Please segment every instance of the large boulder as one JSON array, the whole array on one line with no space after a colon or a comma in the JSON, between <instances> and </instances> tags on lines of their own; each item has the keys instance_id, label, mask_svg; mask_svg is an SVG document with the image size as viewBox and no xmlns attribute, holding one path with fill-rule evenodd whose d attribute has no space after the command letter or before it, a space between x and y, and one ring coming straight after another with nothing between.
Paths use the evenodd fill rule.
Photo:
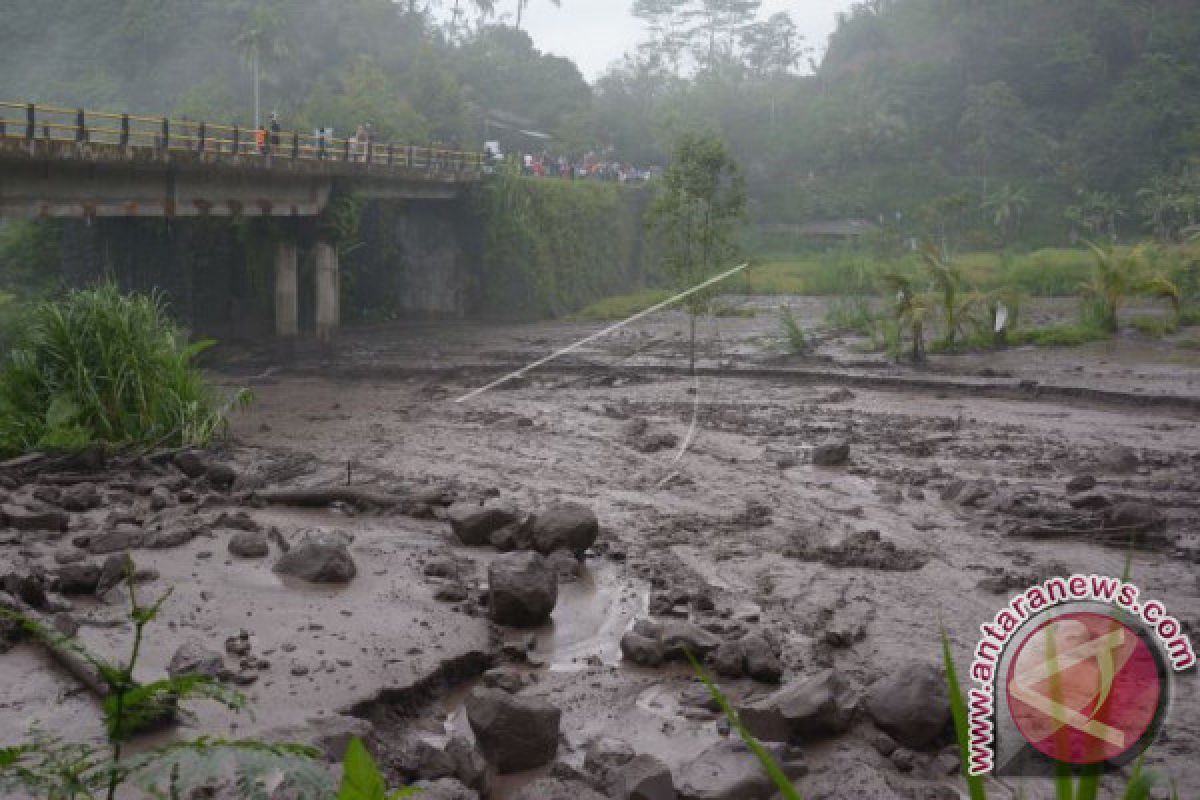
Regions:
<instances>
[{"instance_id":1,"label":"large boulder","mask_svg":"<svg viewBox=\"0 0 1200 800\"><path fill-rule=\"evenodd\" d=\"M69 516L61 510L53 509L32 510L24 507L10 504L0 505L0 527L6 526L25 531L48 531L63 532L67 531L69 524Z\"/></svg>"},{"instance_id":2,"label":"large boulder","mask_svg":"<svg viewBox=\"0 0 1200 800\"><path fill-rule=\"evenodd\" d=\"M568 503L550 507L536 513L527 523L533 548L546 555L559 550L565 550L581 555L594 544L599 532L599 525L596 515L587 507L574 503Z\"/></svg>"},{"instance_id":3,"label":"large boulder","mask_svg":"<svg viewBox=\"0 0 1200 800\"><path fill-rule=\"evenodd\" d=\"M519 515L515 507L508 503L490 502L486 504L462 503L450 507L446 513L446 518L450 523L455 536L464 544L470 546L480 546L488 544L491 534L516 522Z\"/></svg>"},{"instance_id":4,"label":"large boulder","mask_svg":"<svg viewBox=\"0 0 1200 800\"><path fill-rule=\"evenodd\" d=\"M533 769L551 762L557 753L561 711L541 698L519 697L497 689L476 688L468 697L465 703L468 722L484 755L495 767L499 775Z\"/></svg>"},{"instance_id":5,"label":"large boulder","mask_svg":"<svg viewBox=\"0 0 1200 800\"><path fill-rule=\"evenodd\" d=\"M727 740L713 745L682 766L678 773L677 789L680 800L770 800L777 791L773 782L753 753L739 740ZM783 747L766 744L766 748L791 780L807 772L802 762L791 757Z\"/></svg>"},{"instance_id":6,"label":"large boulder","mask_svg":"<svg viewBox=\"0 0 1200 800\"><path fill-rule=\"evenodd\" d=\"M738 641L744 655L744 672L753 679L765 683L779 683L782 677L783 671L782 663L774 646L762 634L749 634Z\"/></svg>"},{"instance_id":7,"label":"large boulder","mask_svg":"<svg viewBox=\"0 0 1200 800\"><path fill-rule=\"evenodd\" d=\"M664 659L664 651L660 640L656 637L647 636L631 630L626 632L620 640L620 648L625 659L640 666L652 667L660 665Z\"/></svg>"},{"instance_id":8,"label":"large boulder","mask_svg":"<svg viewBox=\"0 0 1200 800\"><path fill-rule=\"evenodd\" d=\"M846 691L833 670L825 670L817 674L801 679L765 698L739 708L738 713L743 722L754 736L763 741L798 743L840 734L848 729L852 721L856 703L852 695Z\"/></svg>"},{"instance_id":9,"label":"large boulder","mask_svg":"<svg viewBox=\"0 0 1200 800\"><path fill-rule=\"evenodd\" d=\"M531 552L516 552L500 556L489 565L488 573L489 589L489 616L495 623L516 627L534 627L542 624L548 620L557 602L557 576L540 554Z\"/></svg>"},{"instance_id":10,"label":"large boulder","mask_svg":"<svg viewBox=\"0 0 1200 800\"><path fill-rule=\"evenodd\" d=\"M913 663L903 665L880 678L869 688L864 704L865 710L878 727L891 735L903 745L916 749L926 746L939 737L950 723L951 713L946 678L942 669L926 663Z\"/></svg>"},{"instance_id":11,"label":"large boulder","mask_svg":"<svg viewBox=\"0 0 1200 800\"><path fill-rule=\"evenodd\" d=\"M280 574L298 578L314 583L340 584L350 582L357 574L356 566L344 542L338 540L334 537L319 537L305 541L289 550L276 563L273 569Z\"/></svg>"},{"instance_id":12,"label":"large boulder","mask_svg":"<svg viewBox=\"0 0 1200 800\"><path fill-rule=\"evenodd\" d=\"M57 587L59 592L65 595L84 595L93 594L97 589L101 573L100 566L88 563L77 563L63 566L57 572Z\"/></svg>"},{"instance_id":13,"label":"large boulder","mask_svg":"<svg viewBox=\"0 0 1200 800\"><path fill-rule=\"evenodd\" d=\"M230 539L227 547L231 554L243 558L261 558L269 555L269 547L267 536L261 532L251 531L238 531Z\"/></svg>"}]
</instances>

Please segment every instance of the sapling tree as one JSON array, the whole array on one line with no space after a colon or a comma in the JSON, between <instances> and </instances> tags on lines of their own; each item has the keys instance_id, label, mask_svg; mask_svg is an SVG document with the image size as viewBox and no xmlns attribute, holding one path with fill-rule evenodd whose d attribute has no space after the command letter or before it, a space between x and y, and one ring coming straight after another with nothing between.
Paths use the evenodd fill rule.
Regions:
<instances>
[{"instance_id":1,"label":"sapling tree","mask_svg":"<svg viewBox=\"0 0 1200 800\"><path fill-rule=\"evenodd\" d=\"M663 266L673 285L681 291L694 287L728 264L738 250L738 234L745 218L746 200L744 179L722 140L714 136L686 133L677 140L671 161L650 211L649 221L661 238ZM685 302L689 316L689 365L691 373L695 372L696 317L704 311L716 289L692 294Z\"/></svg>"}]
</instances>

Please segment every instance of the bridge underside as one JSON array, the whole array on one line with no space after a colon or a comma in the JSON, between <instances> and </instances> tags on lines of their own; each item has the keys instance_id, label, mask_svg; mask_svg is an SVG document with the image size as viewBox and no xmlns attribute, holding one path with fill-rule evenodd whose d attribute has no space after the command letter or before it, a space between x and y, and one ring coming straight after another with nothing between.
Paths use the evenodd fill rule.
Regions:
<instances>
[{"instance_id":1,"label":"bridge underside","mask_svg":"<svg viewBox=\"0 0 1200 800\"><path fill-rule=\"evenodd\" d=\"M150 148L121 148L115 145L48 141L0 140L0 216L46 218L145 217L312 217L323 213L336 189L376 198L430 200L457 198L464 186L474 182L450 170L394 168L379 169L373 165L288 159L285 154L228 156L209 153L172 151L165 158Z\"/></svg>"}]
</instances>

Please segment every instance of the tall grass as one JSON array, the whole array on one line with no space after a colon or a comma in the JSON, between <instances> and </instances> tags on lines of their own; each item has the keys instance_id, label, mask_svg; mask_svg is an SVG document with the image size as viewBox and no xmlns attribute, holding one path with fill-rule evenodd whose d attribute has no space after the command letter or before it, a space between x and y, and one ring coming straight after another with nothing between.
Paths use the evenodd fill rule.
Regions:
<instances>
[{"instance_id":1,"label":"tall grass","mask_svg":"<svg viewBox=\"0 0 1200 800\"><path fill-rule=\"evenodd\" d=\"M229 402L222 402L192 363L195 356L213 344L209 340L188 345L181 331L170 321L158 295L124 294L110 283L92 289L72 291L59 301L37 303L23 318L19 335L0 372L0 452L12 453L32 449L73 450L98 442L118 446L186 446L207 444L226 425L226 413L233 405L249 402L249 393L239 390Z\"/></svg>"}]
</instances>

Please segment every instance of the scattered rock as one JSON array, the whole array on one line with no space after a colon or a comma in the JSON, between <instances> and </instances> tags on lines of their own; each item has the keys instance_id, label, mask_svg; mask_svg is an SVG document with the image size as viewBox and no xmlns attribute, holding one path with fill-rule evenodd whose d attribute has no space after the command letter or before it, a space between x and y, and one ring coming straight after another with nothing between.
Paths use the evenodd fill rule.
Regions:
<instances>
[{"instance_id":1,"label":"scattered rock","mask_svg":"<svg viewBox=\"0 0 1200 800\"><path fill-rule=\"evenodd\" d=\"M557 602L557 577L540 554L531 552L519 552L502 555L489 565L488 578L489 616L495 623L517 627L535 627L548 620Z\"/></svg>"},{"instance_id":2,"label":"scattered rock","mask_svg":"<svg viewBox=\"0 0 1200 800\"><path fill-rule=\"evenodd\" d=\"M745 654L740 641L725 641L719 645L713 656L712 665L714 672L721 677L732 680L740 678L744 673Z\"/></svg>"},{"instance_id":3,"label":"scattered rock","mask_svg":"<svg viewBox=\"0 0 1200 800\"><path fill-rule=\"evenodd\" d=\"M88 482L84 482L63 490L58 503L63 509L73 512L82 512L98 508L102 504L103 500L95 484Z\"/></svg>"},{"instance_id":4,"label":"scattered rock","mask_svg":"<svg viewBox=\"0 0 1200 800\"><path fill-rule=\"evenodd\" d=\"M87 546L88 551L94 555L100 555L121 552L140 547L144 542L145 534L141 529L131 525L123 524L112 530L89 538Z\"/></svg>"},{"instance_id":5,"label":"scattered rock","mask_svg":"<svg viewBox=\"0 0 1200 800\"><path fill-rule=\"evenodd\" d=\"M1097 486L1097 479L1091 475L1080 475L1070 479L1066 485L1066 491L1070 494L1074 494L1091 490Z\"/></svg>"},{"instance_id":6,"label":"scattered rock","mask_svg":"<svg viewBox=\"0 0 1200 800\"><path fill-rule=\"evenodd\" d=\"M467 599L469 595L467 588L461 582L455 581L442 581L437 586L433 595L437 601L445 603L458 603Z\"/></svg>"},{"instance_id":7,"label":"scattered rock","mask_svg":"<svg viewBox=\"0 0 1200 800\"><path fill-rule=\"evenodd\" d=\"M515 507L507 503L490 502L482 505L467 503L461 503L450 507L446 513L446 519L450 522L453 532L462 543L469 546L479 546L489 543L489 536L494 532L517 521L518 514Z\"/></svg>"},{"instance_id":8,"label":"scattered rock","mask_svg":"<svg viewBox=\"0 0 1200 800\"><path fill-rule=\"evenodd\" d=\"M219 490L226 491L232 488L238 479L239 474L232 466L222 463L209 465L205 474L210 484L215 488Z\"/></svg>"},{"instance_id":9,"label":"scattered rock","mask_svg":"<svg viewBox=\"0 0 1200 800\"><path fill-rule=\"evenodd\" d=\"M627 762L610 770L605 782L608 795L616 800L674 800L677 796L671 772L665 763L650 755L638 755Z\"/></svg>"},{"instance_id":10,"label":"scattered rock","mask_svg":"<svg viewBox=\"0 0 1200 800\"><path fill-rule=\"evenodd\" d=\"M719 646L720 640L714 635L696 625L689 622L676 620L665 623L662 628L661 639L665 659L687 659L683 651L688 650L698 659L703 660Z\"/></svg>"},{"instance_id":11,"label":"scattered rock","mask_svg":"<svg viewBox=\"0 0 1200 800\"><path fill-rule=\"evenodd\" d=\"M69 516L61 510L54 509L34 510L11 504L2 504L0 508L0 527L4 526L27 531L44 531L67 532L69 524Z\"/></svg>"},{"instance_id":12,"label":"scattered rock","mask_svg":"<svg viewBox=\"0 0 1200 800\"><path fill-rule=\"evenodd\" d=\"M657 637L650 637L642 635L634 631L627 631L620 640L620 647L624 658L640 666L652 667L660 665L664 659L664 651L661 643Z\"/></svg>"},{"instance_id":13,"label":"scattered rock","mask_svg":"<svg viewBox=\"0 0 1200 800\"><path fill-rule=\"evenodd\" d=\"M167 667L168 674L172 677L178 677L184 675L200 675L217 678L224 668L224 658L222 654L207 648L200 642L196 640L189 640L182 644L173 655Z\"/></svg>"},{"instance_id":14,"label":"scattered rock","mask_svg":"<svg viewBox=\"0 0 1200 800\"><path fill-rule=\"evenodd\" d=\"M127 576L127 570L131 567L127 556L118 554L111 554L104 562L101 568L96 589L96 593L102 593L124 581Z\"/></svg>"},{"instance_id":15,"label":"scattered rock","mask_svg":"<svg viewBox=\"0 0 1200 800\"><path fill-rule=\"evenodd\" d=\"M767 800L776 794L774 784L752 752L739 740L729 740L713 745L685 764L679 769L677 787L680 800ZM789 779L798 778L808 771L798 757L787 758L793 754L780 746L765 744L766 749L774 756Z\"/></svg>"},{"instance_id":16,"label":"scattered rock","mask_svg":"<svg viewBox=\"0 0 1200 800\"><path fill-rule=\"evenodd\" d=\"M78 563L64 566L57 571L57 590L63 595L89 595L95 593L99 583L101 568L93 564Z\"/></svg>"},{"instance_id":17,"label":"scattered rock","mask_svg":"<svg viewBox=\"0 0 1200 800\"><path fill-rule=\"evenodd\" d=\"M1114 445L1107 448L1097 455L1097 463L1103 470L1113 473L1125 474L1134 472L1140 465L1140 460L1136 452L1127 446Z\"/></svg>"},{"instance_id":18,"label":"scattered rock","mask_svg":"<svg viewBox=\"0 0 1200 800\"><path fill-rule=\"evenodd\" d=\"M1115 505L1105 514L1105 529L1111 531L1126 530L1141 533L1166 530L1167 517L1158 509L1148 504L1134 501L1125 501Z\"/></svg>"},{"instance_id":19,"label":"scattered rock","mask_svg":"<svg viewBox=\"0 0 1200 800\"><path fill-rule=\"evenodd\" d=\"M607 776L610 770L628 763L633 760L636 754L631 745L623 739L605 736L601 736L594 739L587 744L583 765L585 770L603 779Z\"/></svg>"},{"instance_id":20,"label":"scattered rock","mask_svg":"<svg viewBox=\"0 0 1200 800\"><path fill-rule=\"evenodd\" d=\"M266 535L260 532L244 531L239 531L231 537L228 543L228 549L231 554L243 558L261 558L269 555L269 545Z\"/></svg>"},{"instance_id":21,"label":"scattered rock","mask_svg":"<svg viewBox=\"0 0 1200 800\"><path fill-rule=\"evenodd\" d=\"M180 528L172 530L151 532L145 535L142 541L142 546L151 549L168 549L183 546L192 540L197 534L197 530L190 528Z\"/></svg>"},{"instance_id":22,"label":"scattered rock","mask_svg":"<svg viewBox=\"0 0 1200 800\"><path fill-rule=\"evenodd\" d=\"M557 576L560 582L570 582L578 579L582 571L582 566L577 557L571 552L567 550L556 550L547 557L547 563L549 567Z\"/></svg>"},{"instance_id":23,"label":"scattered rock","mask_svg":"<svg viewBox=\"0 0 1200 800\"><path fill-rule=\"evenodd\" d=\"M749 634L739 641L745 656L744 671L749 677L757 681L765 683L779 683L782 677L783 670L781 661L773 645L761 634Z\"/></svg>"},{"instance_id":24,"label":"scattered rock","mask_svg":"<svg viewBox=\"0 0 1200 800\"><path fill-rule=\"evenodd\" d=\"M531 684L532 680L525 672L509 667L496 667L485 672L482 677L484 687L499 689L511 693L517 693Z\"/></svg>"},{"instance_id":25,"label":"scattered rock","mask_svg":"<svg viewBox=\"0 0 1200 800\"><path fill-rule=\"evenodd\" d=\"M944 732L951 717L944 672L940 668L924 663L914 663L900 666L878 680L870 687L864 705L867 713L877 725L904 746L919 749L933 742Z\"/></svg>"},{"instance_id":26,"label":"scattered rock","mask_svg":"<svg viewBox=\"0 0 1200 800\"><path fill-rule=\"evenodd\" d=\"M543 778L523 787L512 796L512 800L607 800L604 795L600 794L586 785L575 781L565 781L555 778Z\"/></svg>"},{"instance_id":27,"label":"scattered rock","mask_svg":"<svg viewBox=\"0 0 1200 800\"><path fill-rule=\"evenodd\" d=\"M913 571L921 569L928 562L928 556L917 551L899 548L893 541L883 540L878 530L855 531L837 543L814 546L806 540L786 548L784 554L790 557L822 562L834 567L845 568L849 567L889 571Z\"/></svg>"},{"instance_id":28,"label":"scattered rock","mask_svg":"<svg viewBox=\"0 0 1200 800\"><path fill-rule=\"evenodd\" d=\"M197 479L205 475L208 469L207 460L201 452L194 450L184 450L174 455L173 462L188 478Z\"/></svg>"},{"instance_id":29,"label":"scattered rock","mask_svg":"<svg viewBox=\"0 0 1200 800\"><path fill-rule=\"evenodd\" d=\"M318 539L303 542L283 555L274 566L274 571L281 574L300 578L313 583L348 583L357 575L357 568L344 543Z\"/></svg>"},{"instance_id":30,"label":"scattered rock","mask_svg":"<svg viewBox=\"0 0 1200 800\"><path fill-rule=\"evenodd\" d=\"M535 768L553 761L557 751L561 711L540 698L520 697L499 690L479 688L468 696L465 705L468 721L485 756L501 775Z\"/></svg>"},{"instance_id":31,"label":"scattered rock","mask_svg":"<svg viewBox=\"0 0 1200 800\"><path fill-rule=\"evenodd\" d=\"M150 494L150 503L151 509L157 511L165 509L173 504L173 498L169 490L164 486L159 485L154 487Z\"/></svg>"},{"instance_id":32,"label":"scattered rock","mask_svg":"<svg viewBox=\"0 0 1200 800\"><path fill-rule=\"evenodd\" d=\"M452 778L442 778L431 782L418 782L415 786L420 789L419 796L422 800L479 800L480 794L459 781Z\"/></svg>"},{"instance_id":33,"label":"scattered rock","mask_svg":"<svg viewBox=\"0 0 1200 800\"><path fill-rule=\"evenodd\" d=\"M1107 494L1102 492L1092 491L1080 493L1070 498L1069 502L1072 508L1088 510L1101 510L1109 508L1113 505L1113 499Z\"/></svg>"},{"instance_id":34,"label":"scattered rock","mask_svg":"<svg viewBox=\"0 0 1200 800\"><path fill-rule=\"evenodd\" d=\"M816 446L812 454L812 463L817 466L827 467L842 466L848 462L850 454L850 446L848 441L843 441L830 442Z\"/></svg>"},{"instance_id":35,"label":"scattered rock","mask_svg":"<svg viewBox=\"0 0 1200 800\"><path fill-rule=\"evenodd\" d=\"M542 554L548 555L558 550L566 550L580 556L594 544L599 532L599 524L596 516L588 507L575 503L566 503L548 508L538 512L528 520L527 527L531 535L532 546Z\"/></svg>"},{"instance_id":36,"label":"scattered rock","mask_svg":"<svg viewBox=\"0 0 1200 800\"><path fill-rule=\"evenodd\" d=\"M857 703L851 693L846 690L833 670L824 670L818 674L799 680L763 699L738 709L739 715L750 731L762 741L786 742L810 741L844 733L852 722Z\"/></svg>"}]
</instances>

